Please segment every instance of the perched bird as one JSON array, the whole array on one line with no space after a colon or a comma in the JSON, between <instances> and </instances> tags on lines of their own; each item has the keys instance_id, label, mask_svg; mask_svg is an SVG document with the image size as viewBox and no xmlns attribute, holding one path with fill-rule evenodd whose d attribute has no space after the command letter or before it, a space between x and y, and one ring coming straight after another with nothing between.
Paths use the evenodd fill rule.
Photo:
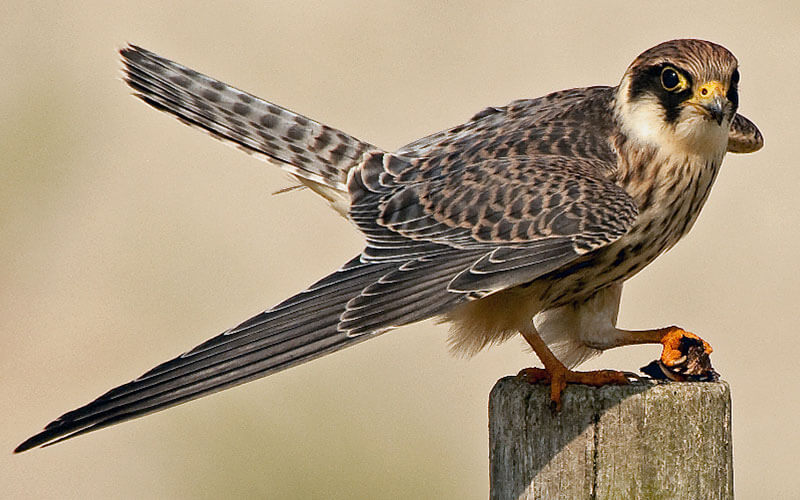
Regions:
<instances>
[{"instance_id":1,"label":"perched bird","mask_svg":"<svg viewBox=\"0 0 800 500\"><path fill-rule=\"evenodd\" d=\"M551 399L556 406L567 382L597 385L628 382L625 373L610 370L577 372L570 368L608 348L641 343L663 343L660 365L680 377L688 360L685 346L700 344L707 355L712 349L695 335L676 327L631 331L615 328L623 283L676 243L692 227L718 173L726 151L744 153L760 150L764 140L754 124L737 113L739 73L737 60L726 48L703 40L671 40L643 52L626 70L619 85L576 88L482 110L465 123L388 152L133 45L121 50L126 81L143 101L246 151L277 164L301 183L324 197L365 235L365 250L338 269L301 292L75 410L66 413L17 447L17 452L49 444L189 401L275 372L364 341L393 328L434 317L451 324L453 349L469 353L521 334L545 366L522 371L526 379L551 383Z\"/></svg>"}]
</instances>

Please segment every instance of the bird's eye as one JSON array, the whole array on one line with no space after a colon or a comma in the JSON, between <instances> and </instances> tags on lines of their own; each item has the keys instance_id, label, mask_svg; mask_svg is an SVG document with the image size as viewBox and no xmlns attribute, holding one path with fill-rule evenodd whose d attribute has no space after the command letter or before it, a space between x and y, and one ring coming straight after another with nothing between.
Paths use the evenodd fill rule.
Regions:
<instances>
[{"instance_id":1,"label":"bird's eye","mask_svg":"<svg viewBox=\"0 0 800 500\"><path fill-rule=\"evenodd\" d=\"M740 80L740 74L737 68L733 73L731 77L731 80L733 84L738 84Z\"/></svg>"},{"instance_id":2,"label":"bird's eye","mask_svg":"<svg viewBox=\"0 0 800 500\"><path fill-rule=\"evenodd\" d=\"M688 85L686 79L678 71L671 67L667 66L661 71L661 83L664 89L671 92L679 92L685 89Z\"/></svg>"}]
</instances>

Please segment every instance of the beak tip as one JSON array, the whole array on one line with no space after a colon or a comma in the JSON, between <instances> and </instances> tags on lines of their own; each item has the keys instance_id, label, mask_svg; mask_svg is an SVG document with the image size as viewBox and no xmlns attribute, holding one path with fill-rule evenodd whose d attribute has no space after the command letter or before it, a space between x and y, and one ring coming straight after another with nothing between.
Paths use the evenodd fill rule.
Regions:
<instances>
[{"instance_id":1,"label":"beak tip","mask_svg":"<svg viewBox=\"0 0 800 500\"><path fill-rule=\"evenodd\" d=\"M721 97L717 97L714 99L705 106L711 117L721 126L725 116L726 103Z\"/></svg>"}]
</instances>

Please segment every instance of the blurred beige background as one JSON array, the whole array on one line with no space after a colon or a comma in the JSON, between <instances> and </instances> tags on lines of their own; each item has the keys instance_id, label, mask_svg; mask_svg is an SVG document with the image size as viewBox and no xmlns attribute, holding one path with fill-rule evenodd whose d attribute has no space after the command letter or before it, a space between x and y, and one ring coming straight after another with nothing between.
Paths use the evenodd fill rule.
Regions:
<instances>
[{"instance_id":1,"label":"blurred beige background","mask_svg":"<svg viewBox=\"0 0 800 500\"><path fill-rule=\"evenodd\" d=\"M741 112L761 126L767 147L755 155L729 156L702 216L688 238L626 285L620 324L636 329L678 323L701 334L715 346L714 364L732 386L737 494L742 498L788 498L800 491L797 362L797 329L800 166L796 157L800 70L800 8L796 2L698 3L564 2L519 1L503 2L246 2L230 8L219 3L171 2L15 2L0 4L0 118L0 377L0 407L5 409L0 434L0 491L8 498L215 498L227 496L277 498L485 498L488 490L486 400L494 381L533 362L516 340L466 361L447 354L445 328L428 321L287 372L164 412L47 448L12 457L11 449L52 419L288 296L342 263L360 249L359 235L309 192L269 195L289 183L277 168L248 157L132 99L119 78L118 48L130 41L389 149L461 122L483 107L573 86L616 83L631 60L644 49L672 37L699 37L723 43L739 57L742 69ZM659 354L652 345L609 352L588 366L635 370Z\"/></svg>"}]
</instances>

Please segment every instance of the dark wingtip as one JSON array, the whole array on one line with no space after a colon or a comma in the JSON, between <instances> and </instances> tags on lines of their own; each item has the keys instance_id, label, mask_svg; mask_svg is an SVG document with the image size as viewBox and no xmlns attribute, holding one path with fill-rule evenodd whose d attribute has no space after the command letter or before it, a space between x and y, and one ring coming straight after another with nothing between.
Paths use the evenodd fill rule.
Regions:
<instances>
[{"instance_id":1,"label":"dark wingtip","mask_svg":"<svg viewBox=\"0 0 800 500\"><path fill-rule=\"evenodd\" d=\"M43 430L32 436L23 442L14 449L15 454L24 452L37 447L47 447L71 436L79 426L65 422L62 417L69 414L67 414L51 422L45 426Z\"/></svg>"},{"instance_id":2,"label":"dark wingtip","mask_svg":"<svg viewBox=\"0 0 800 500\"><path fill-rule=\"evenodd\" d=\"M48 440L43 438L41 432L29 438L16 447L13 452L14 454L18 454L39 446Z\"/></svg>"},{"instance_id":3,"label":"dark wingtip","mask_svg":"<svg viewBox=\"0 0 800 500\"><path fill-rule=\"evenodd\" d=\"M75 425L74 423L66 423L59 418L49 424L40 432L32 436L23 442L14 449L15 454L21 453L37 447L47 447L65 440L102 427L102 425L88 426Z\"/></svg>"}]
</instances>

